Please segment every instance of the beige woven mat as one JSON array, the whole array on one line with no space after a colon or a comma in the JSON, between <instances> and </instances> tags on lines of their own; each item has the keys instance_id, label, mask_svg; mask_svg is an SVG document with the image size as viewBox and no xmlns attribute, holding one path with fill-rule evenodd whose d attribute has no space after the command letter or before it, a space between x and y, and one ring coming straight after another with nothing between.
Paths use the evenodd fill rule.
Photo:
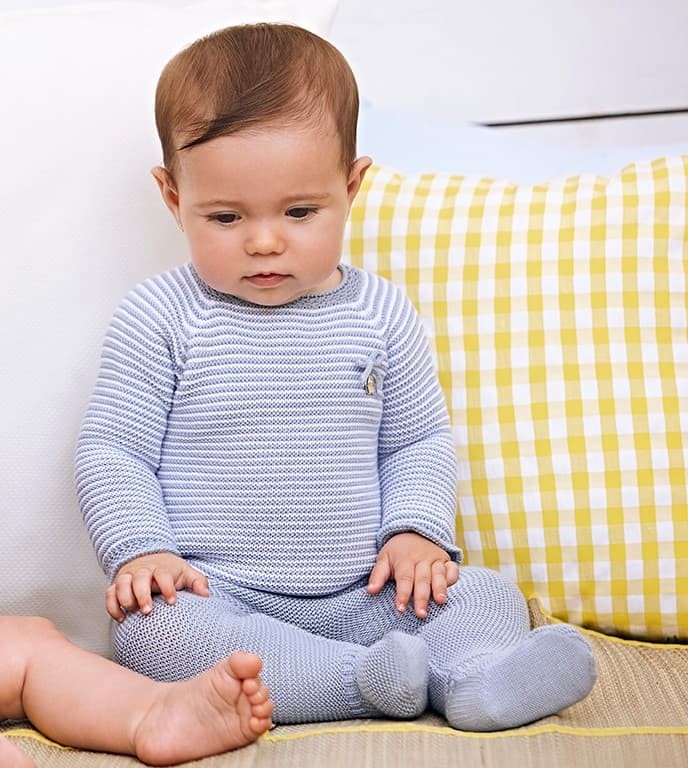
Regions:
<instances>
[{"instance_id":1,"label":"beige woven mat","mask_svg":"<svg viewBox=\"0 0 688 768\"><path fill-rule=\"evenodd\" d=\"M688 646L647 644L610 638L587 631L595 650L599 679L588 699L557 715L517 730L492 734L464 734L447 727L442 719L431 714L410 723L373 720L278 727L255 744L228 754L186 764L203 768L375 768L411 768L417 766L448 768L526 766L530 768L611 768L640 765L683 768L688 765ZM132 768L142 764L131 758L61 749L42 738L34 730L4 730L35 759L40 768ZM534 625L548 622L535 601L529 602Z\"/></svg>"}]
</instances>

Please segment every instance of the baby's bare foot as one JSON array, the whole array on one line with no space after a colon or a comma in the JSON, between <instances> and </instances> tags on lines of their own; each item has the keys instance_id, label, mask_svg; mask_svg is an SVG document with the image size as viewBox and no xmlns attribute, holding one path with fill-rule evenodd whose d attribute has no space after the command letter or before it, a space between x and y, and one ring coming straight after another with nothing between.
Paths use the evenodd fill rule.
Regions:
<instances>
[{"instance_id":1,"label":"baby's bare foot","mask_svg":"<svg viewBox=\"0 0 688 768\"><path fill-rule=\"evenodd\" d=\"M37 768L34 762L28 755L13 744L6 738L0 735L0 765L4 768Z\"/></svg>"},{"instance_id":2,"label":"baby's bare foot","mask_svg":"<svg viewBox=\"0 0 688 768\"><path fill-rule=\"evenodd\" d=\"M175 683L161 684L161 693L140 722L134 734L134 748L139 759L151 765L171 765L229 751L251 743L270 727L273 708L267 689L261 682L259 675L262 663L258 656L238 651L207 671L191 679Z\"/></svg>"}]
</instances>

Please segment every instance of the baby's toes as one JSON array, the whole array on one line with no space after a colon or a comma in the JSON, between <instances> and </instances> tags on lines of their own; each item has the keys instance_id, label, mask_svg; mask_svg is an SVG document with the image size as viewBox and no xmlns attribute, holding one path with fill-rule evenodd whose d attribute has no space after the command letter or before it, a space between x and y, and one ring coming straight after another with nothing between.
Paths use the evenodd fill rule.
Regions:
<instances>
[{"instance_id":1,"label":"baby's toes","mask_svg":"<svg viewBox=\"0 0 688 768\"><path fill-rule=\"evenodd\" d=\"M242 687L242 691L249 699L260 691L263 686L260 677L250 677L244 679L241 681Z\"/></svg>"},{"instance_id":2,"label":"baby's toes","mask_svg":"<svg viewBox=\"0 0 688 768\"><path fill-rule=\"evenodd\" d=\"M248 692L244 686L244 693L252 706L261 704L268 700L270 696L268 689L266 686L258 681L258 683L252 691Z\"/></svg>"},{"instance_id":3,"label":"baby's toes","mask_svg":"<svg viewBox=\"0 0 688 768\"><path fill-rule=\"evenodd\" d=\"M269 699L268 699L260 703L251 705L251 715L261 718L268 718L272 716L273 711L274 707L274 703Z\"/></svg>"},{"instance_id":4,"label":"baby's toes","mask_svg":"<svg viewBox=\"0 0 688 768\"><path fill-rule=\"evenodd\" d=\"M229 656L228 661L230 668L237 679L246 680L258 678L262 665L262 661L257 655L241 651L236 651Z\"/></svg>"},{"instance_id":5,"label":"baby's toes","mask_svg":"<svg viewBox=\"0 0 688 768\"><path fill-rule=\"evenodd\" d=\"M272 728L272 723L273 705L272 701L268 700L262 704L253 706L251 710L251 716L249 719L249 727L257 736Z\"/></svg>"},{"instance_id":6,"label":"baby's toes","mask_svg":"<svg viewBox=\"0 0 688 768\"><path fill-rule=\"evenodd\" d=\"M251 708L251 715L248 721L249 727L257 736L272 728L272 717L273 705L271 701L267 701Z\"/></svg>"}]
</instances>

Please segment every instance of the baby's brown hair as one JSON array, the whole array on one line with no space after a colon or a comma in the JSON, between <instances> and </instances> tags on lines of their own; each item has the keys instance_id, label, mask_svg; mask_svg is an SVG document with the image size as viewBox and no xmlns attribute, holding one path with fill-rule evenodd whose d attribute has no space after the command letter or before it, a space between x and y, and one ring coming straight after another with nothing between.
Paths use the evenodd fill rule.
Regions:
<instances>
[{"instance_id":1,"label":"baby's brown hair","mask_svg":"<svg viewBox=\"0 0 688 768\"><path fill-rule=\"evenodd\" d=\"M163 151L163 163L172 176L176 176L178 152L216 138L248 130L307 123L326 126L329 117L340 140L342 165L347 173L356 156L356 130L359 102L355 78L343 55L327 41L302 28L286 24L263 23L228 27L201 38L179 53L165 66L157 85L155 104L156 123Z\"/></svg>"}]
</instances>

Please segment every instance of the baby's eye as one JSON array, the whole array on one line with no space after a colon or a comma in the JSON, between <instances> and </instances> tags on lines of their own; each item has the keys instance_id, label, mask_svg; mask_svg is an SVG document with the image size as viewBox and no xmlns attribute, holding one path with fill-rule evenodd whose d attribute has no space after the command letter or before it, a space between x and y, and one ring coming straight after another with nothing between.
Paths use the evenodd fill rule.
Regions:
<instances>
[{"instance_id":1,"label":"baby's eye","mask_svg":"<svg viewBox=\"0 0 688 768\"><path fill-rule=\"evenodd\" d=\"M286 214L288 216L297 219L301 219L305 218L311 214L317 212L317 209L312 207L294 207L296 208L289 209Z\"/></svg>"},{"instance_id":2,"label":"baby's eye","mask_svg":"<svg viewBox=\"0 0 688 768\"><path fill-rule=\"evenodd\" d=\"M239 218L237 214L233 213L224 213L222 214L216 214L209 217L210 219L218 222L224 224L231 224L236 222Z\"/></svg>"}]
</instances>

